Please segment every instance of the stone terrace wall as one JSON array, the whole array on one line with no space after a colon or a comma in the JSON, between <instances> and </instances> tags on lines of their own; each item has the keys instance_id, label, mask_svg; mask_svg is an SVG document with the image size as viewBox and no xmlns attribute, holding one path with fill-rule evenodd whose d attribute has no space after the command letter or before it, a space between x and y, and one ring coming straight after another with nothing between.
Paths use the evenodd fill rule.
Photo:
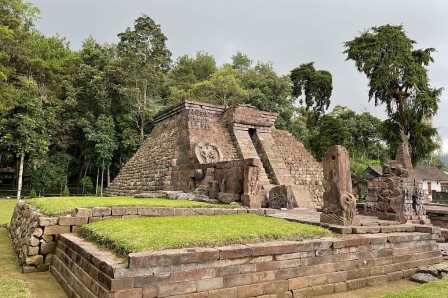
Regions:
<instances>
[{"instance_id":1,"label":"stone terrace wall","mask_svg":"<svg viewBox=\"0 0 448 298\"><path fill-rule=\"evenodd\" d=\"M236 298L253 297L306 297L340 292L383 283L410 276L421 266L441 262L441 256L436 243L431 234L411 232L404 233L348 235L337 238L303 241L286 241L207 248L179 249L129 254L128 261L118 258L109 252L99 251L96 246L72 234L62 235L58 243L51 270L64 287L70 296L80 295L84 297L125 297L129 298L170 297L177 298L210 297Z\"/></svg>"},{"instance_id":2,"label":"stone terrace wall","mask_svg":"<svg viewBox=\"0 0 448 298\"><path fill-rule=\"evenodd\" d=\"M48 216L41 213L33 207L22 201L16 205L10 224L9 231L10 238L23 272L47 271L55 248L58 236L63 233L71 233L76 232L79 227L85 224L109 218L128 218L140 216L171 216L194 215L216 215L246 213L252 213L262 215L267 215L276 212L276 210L270 209L221 208L182 208L160 207L144 207L140 206L116 207L75 208L71 214L58 216Z\"/></svg>"},{"instance_id":3,"label":"stone terrace wall","mask_svg":"<svg viewBox=\"0 0 448 298\"><path fill-rule=\"evenodd\" d=\"M312 204L316 207L322 207L322 199L324 190L323 185L323 171L321 163L317 162L314 158L296 138L287 131L279 130L273 130L273 137L276 142L275 149L282 157L294 180L295 185L301 186L308 190L311 196Z\"/></svg>"},{"instance_id":4,"label":"stone terrace wall","mask_svg":"<svg viewBox=\"0 0 448 298\"><path fill-rule=\"evenodd\" d=\"M121 170L119 174L107 189L107 193L115 195L127 195L141 192L159 190L172 190L171 178L172 174L173 162L176 158L177 138L179 128L177 123L179 115L158 124L146 139L141 147Z\"/></svg>"}]
</instances>

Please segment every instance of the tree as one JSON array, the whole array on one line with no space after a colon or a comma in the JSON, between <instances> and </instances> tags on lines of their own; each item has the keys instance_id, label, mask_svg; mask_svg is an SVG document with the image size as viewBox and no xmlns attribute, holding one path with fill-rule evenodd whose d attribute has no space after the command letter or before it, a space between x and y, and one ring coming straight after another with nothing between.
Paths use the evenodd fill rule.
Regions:
<instances>
[{"instance_id":1,"label":"tree","mask_svg":"<svg viewBox=\"0 0 448 298\"><path fill-rule=\"evenodd\" d=\"M169 95L166 104L169 105L176 103L189 98L191 89L194 84L210 79L211 75L216 72L217 69L214 57L207 53L199 52L193 57L186 55L180 56L168 74L168 81Z\"/></svg>"},{"instance_id":2,"label":"tree","mask_svg":"<svg viewBox=\"0 0 448 298\"><path fill-rule=\"evenodd\" d=\"M421 122L433 116L437 113L441 89L430 87L427 67L433 60L432 55L434 48L414 49L416 43L407 36L402 26L385 25L378 27L374 27L352 40L345 43L345 53L348 60L353 60L358 70L366 75L369 81L369 99L375 99L375 105L384 104L390 119L395 122L401 141L405 141L418 138L416 134Z\"/></svg>"},{"instance_id":3,"label":"tree","mask_svg":"<svg viewBox=\"0 0 448 298\"><path fill-rule=\"evenodd\" d=\"M229 66L224 66L214 73L211 76L209 80L198 82L192 86L190 93L193 98L203 101L226 106L244 102L247 96L247 91L242 88L240 79L236 70Z\"/></svg>"},{"instance_id":4,"label":"tree","mask_svg":"<svg viewBox=\"0 0 448 298\"><path fill-rule=\"evenodd\" d=\"M316 70L313 62L307 64L303 64L291 71L290 76L293 85L292 94L294 97L299 99L299 103L305 106L307 111L311 110L313 113L309 119L310 121L309 126L315 125L319 118L323 115L330 105L330 98L332 94L332 76L330 72L323 70Z\"/></svg>"},{"instance_id":5,"label":"tree","mask_svg":"<svg viewBox=\"0 0 448 298\"><path fill-rule=\"evenodd\" d=\"M100 195L103 196L104 176L104 172L105 168L109 168L112 161L113 156L114 152L117 148L117 145L115 135L114 122L111 116L100 115L96 121L93 128L87 127L85 132L88 140L94 144L94 147L97 164L101 169ZM98 173L97 175L97 189L98 187Z\"/></svg>"},{"instance_id":6,"label":"tree","mask_svg":"<svg viewBox=\"0 0 448 298\"><path fill-rule=\"evenodd\" d=\"M232 67L243 73L249 70L252 64L252 60L245 54L241 52L237 52L236 54L232 56Z\"/></svg>"},{"instance_id":7,"label":"tree","mask_svg":"<svg viewBox=\"0 0 448 298\"><path fill-rule=\"evenodd\" d=\"M0 120L0 145L10 152L14 152L15 156L19 159L18 186L17 187L17 199L21 199L22 185L22 181L25 159L29 157L45 155L48 149L50 139L50 135L48 129L50 119L54 119L51 109L45 111L42 100L37 93L37 84L30 78L22 78L22 87L17 93L15 106L13 110L8 111L8 117L2 117Z\"/></svg>"},{"instance_id":8,"label":"tree","mask_svg":"<svg viewBox=\"0 0 448 298\"><path fill-rule=\"evenodd\" d=\"M133 116L136 126L140 132L140 142L144 140L145 127L150 118L159 108L158 104L161 98L166 74L169 69L171 58L171 53L166 46L166 37L162 32L159 25L154 22L150 17L145 15L136 19L133 28L128 28L125 32L118 34L120 40L118 44L118 52L120 60L120 65L127 75L124 88L122 90L125 94L131 98Z\"/></svg>"},{"instance_id":9,"label":"tree","mask_svg":"<svg viewBox=\"0 0 448 298\"><path fill-rule=\"evenodd\" d=\"M279 76L274 70L272 65L268 63L258 63L254 66L246 69L240 73L242 87L247 91L247 97L244 102L256 107L261 110L266 111L275 112L279 114L276 123L276 127L282 129L289 129L291 125L291 119L295 111L291 95L291 86L289 78L286 76ZM243 55L239 60L245 60Z\"/></svg>"}]
</instances>

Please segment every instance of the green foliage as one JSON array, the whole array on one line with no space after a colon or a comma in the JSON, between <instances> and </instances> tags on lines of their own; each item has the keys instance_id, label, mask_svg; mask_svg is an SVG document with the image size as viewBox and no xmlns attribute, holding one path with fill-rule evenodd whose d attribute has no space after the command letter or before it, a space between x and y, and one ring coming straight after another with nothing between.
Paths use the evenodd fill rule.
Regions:
<instances>
[{"instance_id":1,"label":"green foliage","mask_svg":"<svg viewBox=\"0 0 448 298\"><path fill-rule=\"evenodd\" d=\"M198 100L223 105L232 105L244 102L248 92L242 88L241 81L238 76L238 72L228 65L223 67L211 75L209 80L199 82L193 85L190 93L192 97Z\"/></svg>"},{"instance_id":2,"label":"green foliage","mask_svg":"<svg viewBox=\"0 0 448 298\"><path fill-rule=\"evenodd\" d=\"M36 198L38 196L37 192L33 189L31 189L29 197L32 198Z\"/></svg>"},{"instance_id":3,"label":"green foliage","mask_svg":"<svg viewBox=\"0 0 448 298\"><path fill-rule=\"evenodd\" d=\"M313 63L303 64L291 71L290 76L293 85L292 92L293 96L299 99L300 104L304 105L307 111L312 110L313 113L309 119L311 121L310 125L315 125L321 115L325 113L329 106L333 88L332 83L332 76L330 72L323 70L316 70Z\"/></svg>"},{"instance_id":4,"label":"green foliage","mask_svg":"<svg viewBox=\"0 0 448 298\"><path fill-rule=\"evenodd\" d=\"M113 249L122 254L152 250L159 250L171 248L206 246L216 246L237 243L244 243L278 239L290 239L299 240L332 235L329 231L320 227L289 222L285 220L250 214L240 214L236 215L194 216L159 217L149 217L123 220L119 219L108 220L83 226L81 232L86 237L91 240L96 241Z\"/></svg>"},{"instance_id":5,"label":"green foliage","mask_svg":"<svg viewBox=\"0 0 448 298\"><path fill-rule=\"evenodd\" d=\"M320 160L323 156L330 146L337 144L345 146L353 158L372 160L385 160L387 157L386 150L382 136L382 126L383 124L381 120L368 113L362 113L358 114L346 107L336 106L331 113L322 116L316 124L310 128L306 126L306 119L307 115L306 111L300 116L295 119L293 131L311 150L315 157Z\"/></svg>"},{"instance_id":6,"label":"green foliage","mask_svg":"<svg viewBox=\"0 0 448 298\"><path fill-rule=\"evenodd\" d=\"M91 197L87 196L83 197L77 197L73 196L71 197L45 197L28 200L28 202L38 208L39 210L48 215L57 215L69 213L75 208L87 208L101 206L106 206L110 207L115 206L137 206L160 207L187 208L191 208L195 207L200 208L214 208L218 207L223 208L232 208L229 205L211 204L203 202L187 200L181 200L159 199L154 198L148 199L141 199L130 197Z\"/></svg>"},{"instance_id":7,"label":"green foliage","mask_svg":"<svg viewBox=\"0 0 448 298\"><path fill-rule=\"evenodd\" d=\"M36 161L32 167L31 172L31 182L32 188L38 195L53 194L58 194L62 193L67 183L69 171L69 165L71 160L71 156L60 152L51 155L43 159Z\"/></svg>"},{"instance_id":8,"label":"green foliage","mask_svg":"<svg viewBox=\"0 0 448 298\"><path fill-rule=\"evenodd\" d=\"M82 190L82 194L90 194L94 192L95 190L92 180L89 176L86 176L82 178L81 177L80 182Z\"/></svg>"},{"instance_id":9,"label":"green foliage","mask_svg":"<svg viewBox=\"0 0 448 298\"><path fill-rule=\"evenodd\" d=\"M94 143L94 151L97 158L97 164L103 166L109 166L112 160L114 151L118 148L117 147L115 136L114 122L111 116L100 115L95 123L94 128L88 127L85 128L85 133L88 141Z\"/></svg>"},{"instance_id":10,"label":"green foliage","mask_svg":"<svg viewBox=\"0 0 448 298\"><path fill-rule=\"evenodd\" d=\"M345 51L348 60L353 60L358 70L366 75L369 81L369 97L374 99L376 105L384 103L391 122L388 128L395 128L394 134L399 136L401 130L410 140L411 146L419 146L422 140L432 142L423 136L434 135L436 131L430 132L431 127L423 123L427 119L429 119L437 113L441 90L430 86L427 67L433 61L432 54L435 50L431 48L421 49L414 49L416 42L410 39L406 34L402 26L385 25L378 27L374 27L352 40L345 43ZM426 156L434 149L432 143L426 148L413 149L413 157L417 159Z\"/></svg>"},{"instance_id":11,"label":"green foliage","mask_svg":"<svg viewBox=\"0 0 448 298\"><path fill-rule=\"evenodd\" d=\"M165 78L171 61L171 53L166 46L166 37L161 30L159 25L154 22L150 17L144 15L135 20L133 28L128 28L125 32L117 34L120 40L117 46L119 61L119 66L125 74L121 92L128 97L132 107L131 111L135 122L140 132L140 143L144 138L145 128L149 121L150 117L154 115L159 109L159 103L161 100Z\"/></svg>"},{"instance_id":12,"label":"green foliage","mask_svg":"<svg viewBox=\"0 0 448 298\"><path fill-rule=\"evenodd\" d=\"M64 189L62 193L62 196L67 197L71 196L70 195L70 191L68 186L66 185L65 184Z\"/></svg>"}]
</instances>

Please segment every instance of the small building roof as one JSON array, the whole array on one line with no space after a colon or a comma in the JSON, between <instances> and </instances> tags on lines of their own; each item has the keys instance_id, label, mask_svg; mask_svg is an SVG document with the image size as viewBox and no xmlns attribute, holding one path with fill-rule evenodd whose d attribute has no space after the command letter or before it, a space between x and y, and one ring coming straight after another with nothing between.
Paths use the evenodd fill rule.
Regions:
<instances>
[{"instance_id":1,"label":"small building roof","mask_svg":"<svg viewBox=\"0 0 448 298\"><path fill-rule=\"evenodd\" d=\"M420 180L440 181L448 181L448 174L436 167L416 167L415 171L417 178L422 179Z\"/></svg>"}]
</instances>

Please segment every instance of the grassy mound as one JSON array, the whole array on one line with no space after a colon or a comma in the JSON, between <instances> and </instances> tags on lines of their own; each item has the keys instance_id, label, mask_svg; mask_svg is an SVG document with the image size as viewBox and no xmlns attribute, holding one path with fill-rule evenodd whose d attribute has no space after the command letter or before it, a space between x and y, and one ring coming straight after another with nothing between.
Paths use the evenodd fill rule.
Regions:
<instances>
[{"instance_id":1,"label":"grassy mound","mask_svg":"<svg viewBox=\"0 0 448 298\"><path fill-rule=\"evenodd\" d=\"M332 235L328 230L316 226L289 222L285 220L250 214L238 214L234 215L226 215L206 216L202 215L194 216L159 217L146 217L130 219L112 219L85 225L81 229L82 236L112 249L121 254L127 254L131 252L136 252L188 247L225 245L229 244L255 242L266 240L283 239L306 239Z\"/></svg>"},{"instance_id":2,"label":"grassy mound","mask_svg":"<svg viewBox=\"0 0 448 298\"><path fill-rule=\"evenodd\" d=\"M159 207L191 208L208 208L227 207L230 205L211 204L203 202L184 200L177 200L152 198L144 199L129 197L46 197L42 198L35 198L26 201L35 206L42 212L48 215L58 215L67 213L76 208L102 207L121 206L136 206Z\"/></svg>"},{"instance_id":3,"label":"grassy mound","mask_svg":"<svg viewBox=\"0 0 448 298\"><path fill-rule=\"evenodd\" d=\"M16 279L0 279L0 291L1 297L6 298L25 298L29 297L27 289L25 284L24 281Z\"/></svg>"},{"instance_id":4,"label":"grassy mound","mask_svg":"<svg viewBox=\"0 0 448 298\"><path fill-rule=\"evenodd\" d=\"M0 225L9 224L13 212L16 204L16 200L4 199L0 199Z\"/></svg>"},{"instance_id":5,"label":"grassy mound","mask_svg":"<svg viewBox=\"0 0 448 298\"><path fill-rule=\"evenodd\" d=\"M383 298L437 298L448 297L448 279L442 279L442 280L426 284L413 288L394 293L386 294Z\"/></svg>"}]
</instances>

